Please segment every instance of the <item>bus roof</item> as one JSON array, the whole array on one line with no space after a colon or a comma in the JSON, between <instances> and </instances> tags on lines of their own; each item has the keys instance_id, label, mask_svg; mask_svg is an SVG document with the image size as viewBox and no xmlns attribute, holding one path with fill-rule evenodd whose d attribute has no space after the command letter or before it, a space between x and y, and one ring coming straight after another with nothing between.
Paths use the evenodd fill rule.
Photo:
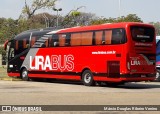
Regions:
<instances>
[{"instance_id":1,"label":"bus roof","mask_svg":"<svg viewBox=\"0 0 160 114\"><path fill-rule=\"evenodd\" d=\"M129 25L129 26L133 25L137 26L135 25L139 26L137 25L143 26L154 27L152 25L148 24L141 23L137 22L122 22L120 23L109 23L98 25L85 26L71 27L73 28L60 29L56 31L55 30L48 33L49 34L61 33L74 32L88 31L95 30L102 30L108 28L124 28Z\"/></svg>"},{"instance_id":2,"label":"bus roof","mask_svg":"<svg viewBox=\"0 0 160 114\"><path fill-rule=\"evenodd\" d=\"M13 39L21 39L23 37L30 35L32 32L32 35L42 35L46 34L51 31L56 30L55 28L51 27L50 28L38 29L34 29L25 31L21 33L14 37L16 38Z\"/></svg>"}]
</instances>

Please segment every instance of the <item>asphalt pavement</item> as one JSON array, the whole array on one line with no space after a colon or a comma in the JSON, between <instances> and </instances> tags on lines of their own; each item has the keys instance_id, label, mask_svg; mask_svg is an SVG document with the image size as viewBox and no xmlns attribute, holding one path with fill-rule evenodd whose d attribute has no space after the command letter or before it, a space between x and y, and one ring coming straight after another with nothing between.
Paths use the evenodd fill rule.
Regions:
<instances>
[{"instance_id":1,"label":"asphalt pavement","mask_svg":"<svg viewBox=\"0 0 160 114\"><path fill-rule=\"evenodd\" d=\"M98 86L89 87L85 86L79 82L57 81L51 83L47 82L37 82L31 81L27 82L23 81L0 81L0 105L160 105L160 83L158 82L145 82L127 83L127 84L115 87L110 87L106 86L102 87L97 85Z\"/></svg>"}]
</instances>

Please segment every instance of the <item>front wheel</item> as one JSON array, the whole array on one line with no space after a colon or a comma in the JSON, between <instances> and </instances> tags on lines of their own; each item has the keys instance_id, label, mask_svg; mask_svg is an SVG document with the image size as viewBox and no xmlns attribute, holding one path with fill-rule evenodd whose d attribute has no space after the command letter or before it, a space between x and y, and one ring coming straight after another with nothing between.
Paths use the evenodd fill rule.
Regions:
<instances>
[{"instance_id":1,"label":"front wheel","mask_svg":"<svg viewBox=\"0 0 160 114\"><path fill-rule=\"evenodd\" d=\"M91 71L89 70L85 70L82 74L82 81L85 86L93 86L95 83L93 79L93 75Z\"/></svg>"},{"instance_id":2,"label":"front wheel","mask_svg":"<svg viewBox=\"0 0 160 114\"><path fill-rule=\"evenodd\" d=\"M25 68L24 68L21 73L21 77L23 81L29 81L28 72L29 71Z\"/></svg>"}]
</instances>

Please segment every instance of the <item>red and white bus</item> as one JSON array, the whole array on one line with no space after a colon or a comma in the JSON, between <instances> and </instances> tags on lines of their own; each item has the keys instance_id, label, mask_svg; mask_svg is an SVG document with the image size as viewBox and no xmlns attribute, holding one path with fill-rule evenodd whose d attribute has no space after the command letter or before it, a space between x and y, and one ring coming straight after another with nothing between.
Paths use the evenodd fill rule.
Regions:
<instances>
[{"instance_id":1,"label":"red and white bus","mask_svg":"<svg viewBox=\"0 0 160 114\"><path fill-rule=\"evenodd\" d=\"M8 51L8 75L20 77L24 80L29 80L29 78L53 78L58 79L81 80L85 86L89 86L94 85L95 82L117 83L121 82L150 81L154 80L156 72L155 61L156 44L155 37L155 30L153 26L148 24L126 22L124 23L106 24L100 25L77 27L69 28L50 31L32 31L23 33L19 35L9 42L5 43L5 47Z\"/></svg>"}]
</instances>

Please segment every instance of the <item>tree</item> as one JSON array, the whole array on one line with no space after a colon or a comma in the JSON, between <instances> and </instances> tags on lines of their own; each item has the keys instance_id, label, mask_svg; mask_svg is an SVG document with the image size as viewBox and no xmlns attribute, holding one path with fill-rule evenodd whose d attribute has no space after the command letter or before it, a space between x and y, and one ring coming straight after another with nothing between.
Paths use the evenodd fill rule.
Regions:
<instances>
[{"instance_id":1,"label":"tree","mask_svg":"<svg viewBox=\"0 0 160 114\"><path fill-rule=\"evenodd\" d=\"M18 27L17 29L18 24L17 26L17 20L14 20L10 18L9 19L5 19L1 25L0 26L0 44L5 42L6 39L11 39L16 35L18 30L17 31Z\"/></svg>"},{"instance_id":2,"label":"tree","mask_svg":"<svg viewBox=\"0 0 160 114\"><path fill-rule=\"evenodd\" d=\"M95 14L90 13L80 12L79 9L83 8L86 6L81 6L76 9L71 10L65 17L64 15L64 18L61 24L61 26L66 27L83 26L86 25L90 25L91 21L91 20L95 19Z\"/></svg>"},{"instance_id":3,"label":"tree","mask_svg":"<svg viewBox=\"0 0 160 114\"><path fill-rule=\"evenodd\" d=\"M37 14L31 17L32 19L30 20L34 21L30 23L33 23L31 25L33 29L34 26L34 24L36 29L38 26L40 28L55 27L56 26L56 22L57 16L56 15L52 15L48 13L41 13ZM57 17L59 18L59 23L61 23L63 19L63 17L61 16ZM38 24L40 26L35 25L35 24Z\"/></svg>"},{"instance_id":4,"label":"tree","mask_svg":"<svg viewBox=\"0 0 160 114\"><path fill-rule=\"evenodd\" d=\"M22 14L28 18L26 19L29 19L34 15L36 11L43 8L44 9L48 9L46 8L50 9L54 7L55 3L57 0L33 0L32 4L30 7L27 3L27 0L25 0L25 6L23 7ZM24 17L22 15L19 17Z\"/></svg>"},{"instance_id":5,"label":"tree","mask_svg":"<svg viewBox=\"0 0 160 114\"><path fill-rule=\"evenodd\" d=\"M117 18L117 22L144 22L140 19L142 18L140 18L135 14L128 14L130 15L125 16L127 17L123 16Z\"/></svg>"},{"instance_id":6,"label":"tree","mask_svg":"<svg viewBox=\"0 0 160 114\"><path fill-rule=\"evenodd\" d=\"M91 21L92 26L93 25L97 25L107 23L113 23L117 22L115 18L111 18L111 16L109 19L101 17L102 18L97 17L96 19Z\"/></svg>"},{"instance_id":7,"label":"tree","mask_svg":"<svg viewBox=\"0 0 160 114\"><path fill-rule=\"evenodd\" d=\"M160 22L150 22L150 24L151 24L155 27L156 31L156 35L160 35Z\"/></svg>"},{"instance_id":8,"label":"tree","mask_svg":"<svg viewBox=\"0 0 160 114\"><path fill-rule=\"evenodd\" d=\"M144 22L135 14L128 14L130 15L125 16L127 17L123 16L116 18L111 18L111 17L107 19L108 18L99 18L94 20L93 19L91 23L94 25L106 23L111 23L124 22Z\"/></svg>"}]
</instances>

